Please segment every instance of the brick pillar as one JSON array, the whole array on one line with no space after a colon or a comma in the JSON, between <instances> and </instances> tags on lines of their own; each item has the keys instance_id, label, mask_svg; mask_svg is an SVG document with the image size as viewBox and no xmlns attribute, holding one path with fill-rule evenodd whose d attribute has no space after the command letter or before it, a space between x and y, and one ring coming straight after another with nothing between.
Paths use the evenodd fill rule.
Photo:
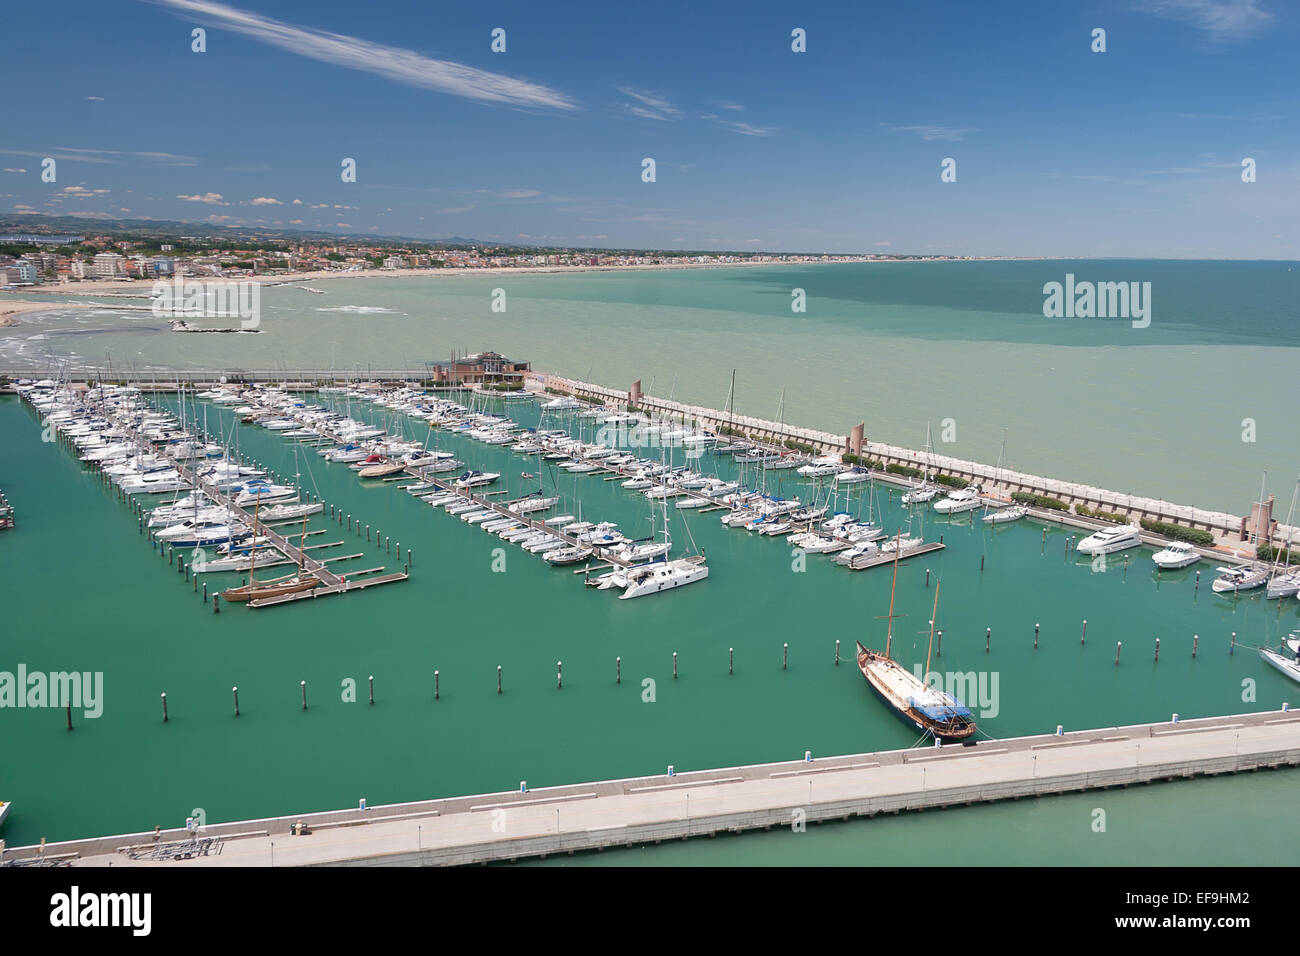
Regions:
<instances>
[{"instance_id":1,"label":"brick pillar","mask_svg":"<svg viewBox=\"0 0 1300 956\"><path fill-rule=\"evenodd\" d=\"M628 403L634 405L639 405L642 393L640 380L633 382L629 390L629 394Z\"/></svg>"},{"instance_id":2,"label":"brick pillar","mask_svg":"<svg viewBox=\"0 0 1300 956\"><path fill-rule=\"evenodd\" d=\"M861 456L864 440L864 435L865 423L860 423L854 427L846 440L846 452L855 456Z\"/></svg>"}]
</instances>

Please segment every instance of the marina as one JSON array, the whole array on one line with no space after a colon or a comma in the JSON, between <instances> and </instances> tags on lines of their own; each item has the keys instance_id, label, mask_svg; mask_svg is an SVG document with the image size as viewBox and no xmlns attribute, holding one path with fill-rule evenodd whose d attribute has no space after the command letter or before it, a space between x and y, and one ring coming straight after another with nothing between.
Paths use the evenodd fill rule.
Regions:
<instances>
[{"instance_id":1,"label":"marina","mask_svg":"<svg viewBox=\"0 0 1300 956\"><path fill-rule=\"evenodd\" d=\"M528 608L529 628L547 635L545 643L522 651L496 641L480 646L438 639L438 652L431 657L424 652L415 653L427 662L423 669L396 665L409 659L414 648L403 639L380 655L391 662L387 669L377 660L358 679L361 704L367 700L367 676L376 695L375 717L418 726L435 721L442 708L455 707L459 719L482 720L490 724L502 718L481 712L472 692L467 699L466 668L476 672L483 701L514 701L507 713L541 708L550 726L564 726L577 715L567 715L561 701L587 699L594 689L592 673L609 669L615 693L626 684L632 700L647 674L685 690L701 681L699 656L722 657L721 680L728 683L709 690L716 678L704 677L706 695L664 711L674 724L708 720L716 705L736 708L754 718L754 695L791 692L817 702L816 730L808 719L795 721L793 727L768 726L762 735L765 745L744 747L757 757L772 756L774 746L814 748L816 752L857 752L851 745L857 734L826 733L831 726L865 725L875 738L905 747L903 727L886 714L875 716L870 709L881 707L845 686L829 697L825 678L848 675L855 632L884 635L871 621L840 618L830 630L786 641L781 649L783 632L794 638L799 613L760 625L747 608L747 590L761 574L773 587L797 587L801 597L796 607L832 606L851 596L865 607L882 607L889 600L890 580L885 572L863 575L865 594L833 559L849 554L862 570L894 564L894 554L883 550L903 537L923 542L898 552L898 614L921 618L930 613L935 587L942 578L945 600L963 608L960 620L943 620L936 627L934 661L947 673L949 668L988 676L991 669L1014 685L1025 668L1068 667L1084 687L1099 681L1146 688L1125 705L1106 705L1121 720L1150 718L1150 708L1187 710L1186 694L1196 693L1208 708L1200 713L1238 713L1252 708L1232 689L1238 684L1212 675L1223 668L1258 680L1285 701L1288 681L1285 671L1254 651L1255 646L1278 646L1281 637L1296 627L1296 604L1267 602L1262 588L1245 594L1217 594L1195 569L1160 570L1146 558L1151 572L1135 573L1139 561L1152 550L1133 550L1110 557L1110 565L1100 574L1087 555L1075 558L1073 546L1099 521L1032 509L1025 519L990 527L976 510L952 516L935 513L927 502L906 506L899 499L911 479L873 468L868 479L837 489L834 475L798 475L798 468L776 469L766 475L766 497L754 485L763 483L763 463L730 463L738 454L725 448L705 451L689 461L692 467L668 467L668 449L655 449L653 460L662 454L665 471L645 475L642 487L624 488L625 482L639 482L637 448L612 455L600 450L599 442L581 444L590 452L575 458L569 452L544 462L546 444L603 425L594 418L579 417L605 411L581 403L575 408L546 410L541 407L553 399L549 395L532 399L532 405L516 401L500 407L533 451L512 450L519 442L496 444L439 424L434 429L390 405L405 405L400 395L417 395L397 387L361 390L367 399L337 391L293 393L271 390L261 398L251 390L227 400L216 394L198 400L197 408L208 410L208 437L228 442L237 434L243 466L265 471L268 482L299 486L295 474L310 471L304 490L321 511L298 518L277 531L258 524L259 546L280 556L264 563L259 557L256 568L298 566L339 580L349 576L326 553L353 559L376 550L391 555L391 541L355 515L374 510L390 533L397 528L405 545L398 545L398 557L407 560L403 547L418 550L422 570L414 583L390 592L385 589L339 603L328 624L310 609L335 603L302 600L318 588L270 599L271 604L293 604L297 608L268 618L278 650L271 650L270 668L262 678L233 670L225 687L225 711L229 713L230 685L238 685L239 725L260 714L278 737L300 733L282 725L282 718L266 712L266 700L280 697L286 714L317 714L326 707L326 721L347 738L362 730L338 724L337 704L322 702L316 689L340 666L327 660L353 658L351 635L368 629L374 613L395 617L405 633L436 608L437 632L451 638L457 629L474 626L473 605L430 604L423 582L435 582L435 593L485 594L493 587L506 586L510 607ZM566 570L594 582L623 566L609 551L554 568L551 561L528 560L520 564L492 552L497 535L477 530L515 528L543 543L553 535L564 547L536 553L536 558L582 549L576 537L556 533L582 514L598 515L610 525L629 529L626 539L655 541L666 501L676 527L683 513L672 506L674 499L700 501L701 508L686 509L694 519L687 527L716 570L706 581L645 603L615 601L612 605L663 610L638 611L668 629L643 648L617 636L611 642L599 635L621 635L629 625L613 607L597 612L574 590ZM209 699L215 690L194 675L179 677L168 664L145 667L145 673L156 672L154 693L139 693L137 702L118 706L101 723L97 721L69 720L75 729L67 740L104 736L134 748L140 720L157 721L158 692L166 687L169 719L161 724L169 734L197 735L216 741L230 735L211 722L223 710L207 703L197 715L186 702L196 695ZM392 475L364 478L347 461L332 462L311 452L347 448L349 435L300 422L288 427L255 427L258 420L276 423L285 410L272 405L292 399L300 413L314 405L324 414L351 409L355 429L375 431L374 439L392 444L402 468ZM1093 710L1087 698L1023 697L1023 686L1009 712L986 694L972 693L968 687L963 700L976 713L982 741L1031 731L1033 720L1086 725ZM751 517L733 527L713 519L749 514L728 495L757 494L755 501L779 502L790 514L808 509L809 516L796 526L785 514L761 520L773 525L788 524L785 546L773 545L772 535L742 530ZM491 762L477 770L453 741L439 746L444 766L457 767L458 780L494 782L489 766L499 766L503 757L530 777L523 754L532 734L524 733L503 751L499 745L489 748ZM596 762L578 755L556 762L538 785L562 786L566 780L600 778L600 770L628 769L626 759L610 761L609 750ZM620 734L632 744L627 756L644 761L645 756L663 751L659 732L644 722L657 708L648 707L640 720L634 710L614 719ZM229 613L212 614L211 598L201 599L198 569L192 576L178 563L173 578L204 611L187 629L223 634L234 620ZM298 507L259 500L234 505L232 491L218 487L224 481L199 482L201 494L222 512L233 507L235 518L251 527L255 517L276 507ZM733 746L722 735L706 735L675 761L679 766L724 766ZM275 805L245 804L252 814L231 808L217 819L252 819L258 811L284 807L286 797L309 813L322 805L304 791L282 779ZM372 792L392 794L395 803L422 795L412 787L452 795L439 778L418 772ZM894 654L910 673L927 658L915 625L896 630ZM445 454L470 463L457 468L502 476L485 489L458 488L455 472L422 471L439 468ZM691 647L673 638L673 621L729 621L723 630L705 632ZM25 793L4 832L10 846L24 842L13 834L31 833L21 808L31 806L31 795ZM462 517L481 519L470 522L429 515L425 498L441 498L464 510ZM1011 582L1041 581L1033 596L1016 595L1016 612L1007 614L1009 595L997 596ZM822 667L808 667L809 641L836 645ZM4 416L29 442L38 437L30 415ZM125 828L112 822L135 815L115 810L89 832L121 832ZM864 544L834 544L836 530L862 528ZM1195 673L1175 675L1166 662L1172 654L1191 659ZM581 634L571 633L565 623L579 612L593 624ZM556 467L556 461L582 461L598 467L571 474ZM1134 634L1140 629L1156 632L1145 653L1136 649ZM76 466L77 484L84 482L85 471L102 466L78 463L58 449L68 466ZM360 555L324 550L344 546L349 538L367 544ZM224 804L235 796L232 784L207 784ZM536 691L564 687L555 704L541 704ZM1208 550L1215 560L1230 564L1235 559L1231 546ZM1146 656L1151 673L1140 679L1131 655ZM189 484L198 465L179 462L182 484ZM754 659L768 658L770 676L755 672ZM529 509L528 501L546 505L545 511L512 511L512 506ZM312 663L302 667L301 649L313 647ZM1068 664L1061 657L1073 643L1078 659ZM430 437L414 440L412 424L424 428ZM158 396L166 407L191 400ZM670 482L704 482L699 488L684 488ZM734 490L710 493L709 481ZM498 564L510 569L503 578L492 574ZM282 775L268 766L261 771L273 780ZM241 640L259 640L260 625ZM646 652L657 654L660 665L646 663ZM829 717L849 706L857 715ZM324 460L322 466L304 467L304 459ZM767 686L776 677L788 690ZM478 556L467 567L463 553ZM131 523L143 528L143 512ZM1143 549L1158 549L1158 543L1142 543ZM1070 580L1068 597L1058 590ZM209 571L201 573L204 584L213 577ZM318 526L305 531L303 519ZM239 574L248 568L232 566L232 573ZM553 417L560 413L567 416L562 424ZM766 654L756 643L769 643ZM488 538L486 548L473 542ZM492 404L496 396L477 399ZM164 810L154 820L167 821ZM807 543L806 560L798 557Z\"/></svg>"}]
</instances>

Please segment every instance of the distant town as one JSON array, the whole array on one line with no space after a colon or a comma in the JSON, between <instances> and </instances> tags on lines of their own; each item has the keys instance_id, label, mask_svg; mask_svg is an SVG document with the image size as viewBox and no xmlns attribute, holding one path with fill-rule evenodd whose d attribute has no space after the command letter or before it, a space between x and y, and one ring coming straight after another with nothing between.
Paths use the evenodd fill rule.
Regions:
<instances>
[{"instance_id":1,"label":"distant town","mask_svg":"<svg viewBox=\"0 0 1300 956\"><path fill-rule=\"evenodd\" d=\"M952 258L939 256L824 254L727 253L546 248L471 243L449 246L431 243L316 238L311 239L167 235L111 234L79 235L32 232L0 235L0 287L10 288L100 280L151 280L181 276L247 277L320 272L396 271L417 269L592 268L779 263L805 263Z\"/></svg>"}]
</instances>

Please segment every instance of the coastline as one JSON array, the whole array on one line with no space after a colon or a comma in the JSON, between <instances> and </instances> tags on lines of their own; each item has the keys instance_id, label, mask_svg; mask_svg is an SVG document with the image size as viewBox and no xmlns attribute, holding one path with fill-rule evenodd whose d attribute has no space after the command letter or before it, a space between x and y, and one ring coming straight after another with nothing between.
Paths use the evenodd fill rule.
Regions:
<instances>
[{"instance_id":1,"label":"coastline","mask_svg":"<svg viewBox=\"0 0 1300 956\"><path fill-rule=\"evenodd\" d=\"M708 270L784 266L801 266L949 261L1019 261L1030 257L984 257L978 260L950 259L867 259L807 261L792 260L707 263L563 266L488 266L476 268L422 268L385 270L381 269L295 272L225 277L230 281L252 281L264 286L361 278L384 279L423 278L449 278L504 274L527 275L554 275L599 272L634 272ZM135 293L142 298L149 294L143 290L151 287L154 281L172 280L93 279L22 290L21 294L47 295L91 296L109 293ZM224 277L196 275L184 276L185 281L211 281Z\"/></svg>"}]
</instances>

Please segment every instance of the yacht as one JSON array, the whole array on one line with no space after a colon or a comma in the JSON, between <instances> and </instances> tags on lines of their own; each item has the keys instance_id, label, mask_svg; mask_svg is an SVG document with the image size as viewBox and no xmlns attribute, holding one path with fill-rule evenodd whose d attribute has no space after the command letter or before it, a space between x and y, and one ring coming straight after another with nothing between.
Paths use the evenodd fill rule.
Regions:
<instances>
[{"instance_id":1,"label":"yacht","mask_svg":"<svg viewBox=\"0 0 1300 956\"><path fill-rule=\"evenodd\" d=\"M1079 553L1098 555L1108 554L1140 546L1140 527L1134 524L1100 529L1076 544L1076 549Z\"/></svg>"},{"instance_id":2,"label":"yacht","mask_svg":"<svg viewBox=\"0 0 1300 956\"><path fill-rule=\"evenodd\" d=\"M933 499L938 494L938 489L932 486L925 482L911 487L910 490L904 493L901 498L903 504L925 503Z\"/></svg>"},{"instance_id":3,"label":"yacht","mask_svg":"<svg viewBox=\"0 0 1300 956\"><path fill-rule=\"evenodd\" d=\"M980 505L980 498L977 489L969 487L951 492L943 499L933 504L933 509L936 513L951 514L968 512L977 509Z\"/></svg>"},{"instance_id":4,"label":"yacht","mask_svg":"<svg viewBox=\"0 0 1300 956\"><path fill-rule=\"evenodd\" d=\"M544 560L553 565L563 565L576 563L592 556L593 551L589 548L567 546L563 548L550 551L544 555Z\"/></svg>"},{"instance_id":5,"label":"yacht","mask_svg":"<svg viewBox=\"0 0 1300 956\"><path fill-rule=\"evenodd\" d=\"M1158 568L1169 570L1188 567L1201 559L1200 553L1188 542L1174 541L1162 550L1153 554L1152 559Z\"/></svg>"},{"instance_id":6,"label":"yacht","mask_svg":"<svg viewBox=\"0 0 1300 956\"><path fill-rule=\"evenodd\" d=\"M996 509L983 516L982 521L987 524L995 524L1012 522L1025 517L1028 513L1027 507L1020 505Z\"/></svg>"},{"instance_id":7,"label":"yacht","mask_svg":"<svg viewBox=\"0 0 1300 956\"><path fill-rule=\"evenodd\" d=\"M709 570L702 556L693 556L631 569L626 572L626 585L618 599L628 599L657 593L708 578Z\"/></svg>"},{"instance_id":8,"label":"yacht","mask_svg":"<svg viewBox=\"0 0 1300 956\"><path fill-rule=\"evenodd\" d=\"M491 484L501 477L499 473L475 471L469 471L462 474L455 482L455 487L463 489L477 487Z\"/></svg>"},{"instance_id":9,"label":"yacht","mask_svg":"<svg viewBox=\"0 0 1300 956\"><path fill-rule=\"evenodd\" d=\"M1297 596L1300 592L1300 570L1292 570L1276 574L1268 581L1266 595L1267 599L1277 599Z\"/></svg>"},{"instance_id":10,"label":"yacht","mask_svg":"<svg viewBox=\"0 0 1300 956\"><path fill-rule=\"evenodd\" d=\"M1218 567L1219 575L1212 584L1212 588L1216 593L1237 592L1256 588L1266 584L1271 570L1265 566Z\"/></svg>"},{"instance_id":11,"label":"yacht","mask_svg":"<svg viewBox=\"0 0 1300 956\"><path fill-rule=\"evenodd\" d=\"M811 461L797 469L797 473L805 477L820 477L840 474L842 467L842 463L838 457L826 456Z\"/></svg>"},{"instance_id":12,"label":"yacht","mask_svg":"<svg viewBox=\"0 0 1300 956\"><path fill-rule=\"evenodd\" d=\"M835 475L835 482L840 485L858 483L869 480L872 475L869 470L860 466L854 466L848 470L839 473Z\"/></svg>"}]
</instances>

